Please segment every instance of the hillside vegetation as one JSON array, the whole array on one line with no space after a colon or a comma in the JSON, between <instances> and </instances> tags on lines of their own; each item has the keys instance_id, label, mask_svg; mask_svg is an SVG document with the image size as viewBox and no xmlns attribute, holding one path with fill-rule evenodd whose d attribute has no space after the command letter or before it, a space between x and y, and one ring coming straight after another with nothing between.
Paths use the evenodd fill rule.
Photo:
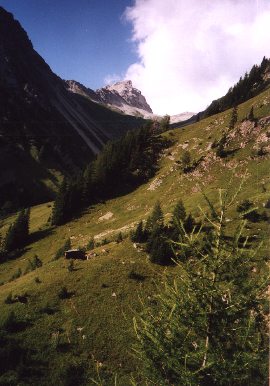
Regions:
<instances>
[{"instance_id":1,"label":"hillside vegetation","mask_svg":"<svg viewBox=\"0 0 270 386\"><path fill-rule=\"evenodd\" d=\"M32 207L30 217L30 242L16 259L11 259L0 264L1 343L0 356L0 385L53 385L56 381L60 385L113 385L115 374L117 378L116 384L125 386L130 384L132 374L139 384L144 384L138 375L141 364L132 351L132 346L136 339L132 319L142 308L141 297L151 300L157 291L156 284L163 284L168 273L175 274L181 268L172 266L165 267L151 263L144 249L133 244L129 238L130 231L135 229L140 220L146 221L158 199L167 224L178 200L182 200L187 211L199 222L202 217L199 206L208 211L202 192L207 195L214 204L218 204L218 188L227 189L232 178L230 187L234 192L243 180L243 186L228 214L228 230L235 228L237 208L248 199L256 209L257 216L249 221L244 231L246 235L251 235L256 242L265 241L259 253L265 257L268 252L270 182L269 167L270 143L270 89L238 106L237 123L231 124L232 110L215 115L183 128L169 131L162 135L173 145L163 151L158 162L158 169L154 177L128 194L95 205L86 209L81 216L59 227L51 227L49 219L52 209L52 203ZM72 248L85 247L94 237L95 247L91 249L92 257L86 261L75 261L72 269L70 263L62 257L54 258L59 250L69 238ZM1 220L1 237L5 236L8 226L15 221L15 215ZM33 270L29 269L29 261L33 261L35 254L42 263L35 266ZM124 241L115 242L120 231ZM253 116L249 115L253 106Z\"/></svg>"}]
</instances>

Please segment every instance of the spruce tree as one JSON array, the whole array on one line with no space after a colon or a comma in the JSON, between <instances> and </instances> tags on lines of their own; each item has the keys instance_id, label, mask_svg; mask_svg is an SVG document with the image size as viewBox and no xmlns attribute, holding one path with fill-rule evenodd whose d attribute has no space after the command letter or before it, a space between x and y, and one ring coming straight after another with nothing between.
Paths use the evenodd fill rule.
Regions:
<instances>
[{"instance_id":1,"label":"spruce tree","mask_svg":"<svg viewBox=\"0 0 270 386\"><path fill-rule=\"evenodd\" d=\"M253 106L252 106L248 115L248 119L251 121L254 121L254 117L255 119L254 114L254 110Z\"/></svg>"},{"instance_id":2,"label":"spruce tree","mask_svg":"<svg viewBox=\"0 0 270 386\"><path fill-rule=\"evenodd\" d=\"M172 216L172 223L176 225L180 223L178 222L184 221L186 217L186 211L182 200L179 200L176 205L173 211Z\"/></svg>"},{"instance_id":3,"label":"spruce tree","mask_svg":"<svg viewBox=\"0 0 270 386\"><path fill-rule=\"evenodd\" d=\"M23 247L28 243L29 237L29 227L30 213L30 209L24 209L20 212L19 212L18 216L14 223L10 226L3 242L3 250L7 252L10 252Z\"/></svg>"},{"instance_id":4,"label":"spruce tree","mask_svg":"<svg viewBox=\"0 0 270 386\"><path fill-rule=\"evenodd\" d=\"M185 230L187 233L191 233L193 231L196 224L194 217L193 218L192 214L189 214L185 221L184 222L184 226Z\"/></svg>"},{"instance_id":5,"label":"spruce tree","mask_svg":"<svg viewBox=\"0 0 270 386\"><path fill-rule=\"evenodd\" d=\"M160 203L160 201L157 201L149 218L149 222L150 230L151 230L156 226L163 227L164 218Z\"/></svg>"},{"instance_id":6,"label":"spruce tree","mask_svg":"<svg viewBox=\"0 0 270 386\"><path fill-rule=\"evenodd\" d=\"M231 117L229 125L229 129L233 129L235 126L237 122L238 118L238 110L237 106L235 106L232 111Z\"/></svg>"},{"instance_id":7,"label":"spruce tree","mask_svg":"<svg viewBox=\"0 0 270 386\"><path fill-rule=\"evenodd\" d=\"M183 153L183 154L180 161L181 163L182 170L184 173L188 173L190 170L192 166L192 160L190 152L188 150Z\"/></svg>"},{"instance_id":8,"label":"spruce tree","mask_svg":"<svg viewBox=\"0 0 270 386\"><path fill-rule=\"evenodd\" d=\"M68 190L67 183L66 179L64 178L61 184L55 200L54 205L52 211L52 225L60 225L64 223L66 219L67 213Z\"/></svg>"},{"instance_id":9,"label":"spruce tree","mask_svg":"<svg viewBox=\"0 0 270 386\"><path fill-rule=\"evenodd\" d=\"M91 163L86 169L83 176L84 181L83 182L83 192L82 196L83 198L83 202L87 205L91 204L93 202L94 196L93 171L93 166Z\"/></svg>"},{"instance_id":10,"label":"spruce tree","mask_svg":"<svg viewBox=\"0 0 270 386\"><path fill-rule=\"evenodd\" d=\"M145 241L145 235L143 227L143 224L142 219L138 224L136 229L134 233L132 235L131 240L134 242L141 243Z\"/></svg>"},{"instance_id":11,"label":"spruce tree","mask_svg":"<svg viewBox=\"0 0 270 386\"><path fill-rule=\"evenodd\" d=\"M179 238L183 233L182 227L186 218L186 211L182 200L179 200L176 205L174 209L173 208L172 218L170 222L169 233L171 239L175 241L179 240Z\"/></svg>"},{"instance_id":12,"label":"spruce tree","mask_svg":"<svg viewBox=\"0 0 270 386\"><path fill-rule=\"evenodd\" d=\"M184 262L178 262L178 268L173 277L164 277L165 285L154 298L155 306L150 307L147 299L141 315L134 320L135 329L138 340L135 349L144 366L144 384L166 385L165 384L178 386L187 385L218 386L236 385L240 386L251 385L257 386L264 385L266 381L268 364L267 303L267 289L269 285L269 273L266 267L267 263L255 244L251 249L240 243L245 227L245 221L238 224L228 240L227 215L234 203L234 196L223 190L220 194L220 203L217 208L208 200L210 204L211 217L205 214L205 225L212 225L211 235L206 246L203 241L203 229L197 234L189 234L185 231L185 242L192 250L191 258ZM176 249L182 247L183 243L174 243ZM204 233L204 237L208 238L208 233Z\"/></svg>"}]
</instances>

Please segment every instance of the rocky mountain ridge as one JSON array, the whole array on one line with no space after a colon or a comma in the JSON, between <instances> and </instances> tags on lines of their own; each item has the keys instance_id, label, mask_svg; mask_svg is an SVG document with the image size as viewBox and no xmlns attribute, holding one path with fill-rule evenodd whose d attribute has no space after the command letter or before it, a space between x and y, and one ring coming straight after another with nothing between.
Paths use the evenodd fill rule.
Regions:
<instances>
[{"instance_id":1,"label":"rocky mountain ridge","mask_svg":"<svg viewBox=\"0 0 270 386\"><path fill-rule=\"evenodd\" d=\"M74 80L67 80L66 83L68 90L74 93L82 95L89 98L93 101L104 105L119 112L129 115L140 116L146 119L160 120L162 116L154 114L146 99L138 89L134 88L131 80L120 81L96 90L89 88ZM196 113L190 112L184 112L182 113L170 116L170 123L172 124L190 119Z\"/></svg>"},{"instance_id":2,"label":"rocky mountain ridge","mask_svg":"<svg viewBox=\"0 0 270 386\"><path fill-rule=\"evenodd\" d=\"M154 116L151 108L147 102L146 99L138 89L134 88L131 80L121 81L111 85L108 85L95 91L90 88L86 87L80 83L74 80L66 81L68 91L75 93L85 96L91 99L93 101L105 105L105 106L124 114L144 117L145 118L151 118Z\"/></svg>"}]
</instances>

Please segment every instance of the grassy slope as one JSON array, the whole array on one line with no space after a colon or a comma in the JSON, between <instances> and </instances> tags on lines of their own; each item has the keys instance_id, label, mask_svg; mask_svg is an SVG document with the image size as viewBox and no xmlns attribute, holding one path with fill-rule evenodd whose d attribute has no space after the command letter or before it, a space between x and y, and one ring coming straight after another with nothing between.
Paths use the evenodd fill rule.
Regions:
<instances>
[{"instance_id":1,"label":"grassy slope","mask_svg":"<svg viewBox=\"0 0 270 386\"><path fill-rule=\"evenodd\" d=\"M44 352L45 359L49 357L49 365L52 373L57 374L60 368L75 358L87 355L104 364L101 368L109 373L120 373L120 385L127 385L127 374L135 370L137 364L131 353L131 342L134 337L132 326L132 318L135 310L140 308L138 293L150 296L155 289L154 282L162 280L160 275L165 269L149 263L144 252L137 252L128 239L119 244L112 242L96 249L97 257L85 262L75 262L76 271L70 273L67 269L68 264L65 260L52 261L54 254L67 237L71 237L73 247L86 245L88 240L95 235L96 240L111 239L121 230L126 234L141 219L146 219L157 199L161 201L164 212L167 219L177 199L182 198L188 210L199 216L198 204L205 205L199 188L201 187L213 200L217 199L217 188L227 186L233 168L237 166L233 185L235 188L247 168L249 177L237 201L248 198L255 202L261 210L270 195L269 156L257 157L255 148L261 140L269 140L261 134L270 131L269 123L253 134L244 133L242 137L239 132L234 143L235 147L249 139L248 143L233 155L225 159L216 159L210 146L213 141L221 137L221 132L228 124L232 111L227 111L182 129L169 132L165 134L174 140L174 145L164 153L160 160L160 169L154 179L128 195L111 200L88 210L79 218L59 228L51 229L46 225L51 209L50 204L36 206L31 211L31 224L32 242L22 256L16 260L0 265L0 281L5 282L0 288L1 320L12 310L23 318L29 318L33 324L20 333L26 344ZM253 104L255 116L259 118L270 115L270 90L239 106L239 121L246 116ZM197 168L195 172L183 176L177 162L185 149L189 149L194 159L198 159L202 155L206 155L206 161ZM36 253L44 262L43 267L12 282L7 282L19 267L24 271L27 264L27 259L31 258ZM28 305L17 303L10 305L3 304L10 291L14 294L30 293ZM269 232L269 225L261 222L253 224L250 232L265 237ZM69 300L59 300L57 293L63 285L76 293ZM61 352L53 349L54 345L51 335L61 328ZM58 310L52 316L39 312L48 302ZM132 270L146 277L141 282L130 279L129 274ZM2 222L2 235L13 218L9 218ZM102 219L109 211L114 215L108 219ZM42 280L40 284L34 283L37 276ZM78 327L83 327L82 332L77 331Z\"/></svg>"}]
</instances>

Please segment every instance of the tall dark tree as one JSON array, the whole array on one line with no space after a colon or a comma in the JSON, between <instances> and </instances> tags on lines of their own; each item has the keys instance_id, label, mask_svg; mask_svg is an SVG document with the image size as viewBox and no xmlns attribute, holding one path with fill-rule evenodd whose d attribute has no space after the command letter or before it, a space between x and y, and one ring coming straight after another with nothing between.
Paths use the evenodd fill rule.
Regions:
<instances>
[{"instance_id":1,"label":"tall dark tree","mask_svg":"<svg viewBox=\"0 0 270 386\"><path fill-rule=\"evenodd\" d=\"M136 230L134 232L131 237L131 239L133 242L142 243L145 241L145 233L143 227L143 223L144 222L140 221L137 226Z\"/></svg>"},{"instance_id":2,"label":"tall dark tree","mask_svg":"<svg viewBox=\"0 0 270 386\"><path fill-rule=\"evenodd\" d=\"M165 115L160 121L160 131L161 133L166 131L169 130L170 121L170 117L169 115Z\"/></svg>"},{"instance_id":3,"label":"tall dark tree","mask_svg":"<svg viewBox=\"0 0 270 386\"><path fill-rule=\"evenodd\" d=\"M186 218L186 211L182 200L179 200L173 210L172 217L170 224L169 230L170 238L175 241L179 240L179 236L183 236L183 232L182 227Z\"/></svg>"},{"instance_id":4,"label":"tall dark tree","mask_svg":"<svg viewBox=\"0 0 270 386\"><path fill-rule=\"evenodd\" d=\"M232 111L231 117L229 125L229 129L233 129L235 126L237 122L238 118L238 108L239 107L235 106Z\"/></svg>"},{"instance_id":5,"label":"tall dark tree","mask_svg":"<svg viewBox=\"0 0 270 386\"><path fill-rule=\"evenodd\" d=\"M173 211L172 216L172 223L176 225L181 221L183 222L185 220L186 216L186 211L182 200L179 200L176 205Z\"/></svg>"},{"instance_id":6,"label":"tall dark tree","mask_svg":"<svg viewBox=\"0 0 270 386\"><path fill-rule=\"evenodd\" d=\"M66 179L64 178L60 186L60 188L57 194L52 211L52 225L60 225L64 223L66 219L66 214L68 195L68 188Z\"/></svg>"},{"instance_id":7,"label":"tall dark tree","mask_svg":"<svg viewBox=\"0 0 270 386\"><path fill-rule=\"evenodd\" d=\"M93 202L94 196L94 183L93 179L94 179L93 173L94 175L93 164L89 164L91 165L88 165L84 172L83 179L83 191L82 196L83 202L87 205Z\"/></svg>"},{"instance_id":8,"label":"tall dark tree","mask_svg":"<svg viewBox=\"0 0 270 386\"><path fill-rule=\"evenodd\" d=\"M190 170L192 162L192 160L190 152L187 149L182 155L180 160L182 169L184 173L186 173Z\"/></svg>"},{"instance_id":9,"label":"tall dark tree","mask_svg":"<svg viewBox=\"0 0 270 386\"><path fill-rule=\"evenodd\" d=\"M254 107L252 106L248 115L248 119L252 121L253 121L255 117L254 116Z\"/></svg>"},{"instance_id":10,"label":"tall dark tree","mask_svg":"<svg viewBox=\"0 0 270 386\"><path fill-rule=\"evenodd\" d=\"M29 227L30 213L30 209L23 209L18 215L17 219L15 221L9 228L3 242L3 250L7 252L11 252L17 249L19 249L23 247L28 243L29 239Z\"/></svg>"},{"instance_id":11,"label":"tall dark tree","mask_svg":"<svg viewBox=\"0 0 270 386\"><path fill-rule=\"evenodd\" d=\"M152 212L147 221L146 228L148 232L150 232L157 226L160 228L162 228L164 224L164 218L160 203L160 201L157 201L152 211Z\"/></svg>"}]
</instances>

